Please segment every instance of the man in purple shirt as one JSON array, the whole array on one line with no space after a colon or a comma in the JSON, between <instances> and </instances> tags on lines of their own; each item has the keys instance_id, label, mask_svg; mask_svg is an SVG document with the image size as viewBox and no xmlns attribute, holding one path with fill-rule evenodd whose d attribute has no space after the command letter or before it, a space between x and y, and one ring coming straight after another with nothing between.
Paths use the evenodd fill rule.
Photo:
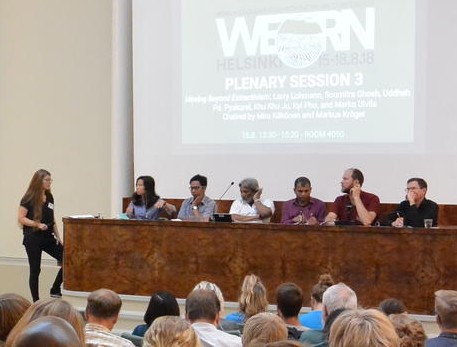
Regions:
<instances>
[{"instance_id":1,"label":"man in purple shirt","mask_svg":"<svg viewBox=\"0 0 457 347\"><path fill-rule=\"evenodd\" d=\"M305 177L300 177L295 180L294 187L294 191L296 198L285 202L283 205L281 224L287 224L316 225L323 221L325 216L325 203L318 199L311 197L311 192L312 190L310 180Z\"/></svg>"}]
</instances>

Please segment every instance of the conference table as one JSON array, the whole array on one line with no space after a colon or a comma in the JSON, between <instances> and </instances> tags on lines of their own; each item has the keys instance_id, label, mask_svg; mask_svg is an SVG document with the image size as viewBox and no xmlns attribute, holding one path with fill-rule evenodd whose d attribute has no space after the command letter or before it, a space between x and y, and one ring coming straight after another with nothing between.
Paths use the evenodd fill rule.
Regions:
<instances>
[{"instance_id":1,"label":"conference table","mask_svg":"<svg viewBox=\"0 0 457 347\"><path fill-rule=\"evenodd\" d=\"M275 290L283 282L294 282L302 288L305 294L305 306L309 306L309 297L311 289L321 273L330 273L336 282L344 282L356 291L361 307L376 307L384 298L395 297L404 301L410 313L434 314L434 292L439 289L457 289L456 227L420 228L369 227L357 226L286 226L278 224L206 223L175 221L150 221L107 219L80 219L64 217L64 290L88 292L104 287L121 294L142 295L149 296L156 291L167 290L179 298L185 298L198 282L204 280L214 282L221 288L226 301L237 301L244 276L252 273L260 276L268 291L269 303L275 303Z\"/></svg>"}]
</instances>

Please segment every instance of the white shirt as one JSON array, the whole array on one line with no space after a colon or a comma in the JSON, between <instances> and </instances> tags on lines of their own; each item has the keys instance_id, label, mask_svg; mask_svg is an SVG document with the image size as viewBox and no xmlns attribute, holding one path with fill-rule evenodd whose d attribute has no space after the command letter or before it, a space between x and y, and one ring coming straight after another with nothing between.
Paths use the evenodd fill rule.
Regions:
<instances>
[{"instance_id":1,"label":"white shirt","mask_svg":"<svg viewBox=\"0 0 457 347\"><path fill-rule=\"evenodd\" d=\"M251 205L242 199L238 199L233 202L230 209L230 214L236 214L246 216L258 216L259 213L254 203ZM273 215L275 210L273 201L269 199L265 198L261 198L260 201L263 205L271 209ZM270 217L266 217L268 218L260 219L259 217L258 221L252 221L258 223L270 223Z\"/></svg>"},{"instance_id":2,"label":"white shirt","mask_svg":"<svg viewBox=\"0 0 457 347\"><path fill-rule=\"evenodd\" d=\"M213 324L201 322L197 322L192 324L193 329L195 330L201 341L204 347L242 347L241 338L237 336L233 335L227 333L217 329Z\"/></svg>"}]
</instances>

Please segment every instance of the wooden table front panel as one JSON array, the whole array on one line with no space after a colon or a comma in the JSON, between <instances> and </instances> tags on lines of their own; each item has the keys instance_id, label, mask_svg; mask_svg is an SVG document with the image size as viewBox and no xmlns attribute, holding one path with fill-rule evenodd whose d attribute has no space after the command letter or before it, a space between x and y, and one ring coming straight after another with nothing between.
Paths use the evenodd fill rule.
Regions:
<instances>
[{"instance_id":1,"label":"wooden table front panel","mask_svg":"<svg viewBox=\"0 0 457 347\"><path fill-rule=\"evenodd\" d=\"M302 288L305 294L305 305L309 305L309 293L321 273L331 273L335 281L345 282L356 291L361 305L365 307L377 306L383 299L390 297L401 298L406 304L409 312L433 314L434 291L440 289L457 289L456 229L398 229L383 227L307 227L272 225L215 223L126 221L103 219L86 220L65 218L64 289L89 292L103 287L112 289L120 294L144 295L148 296L158 290L168 290L177 297L184 298L200 280L212 281L219 285L227 301L237 301L241 284L246 274L253 273L261 277L268 291L270 304L275 302L275 290L282 282L294 282Z\"/></svg>"}]
</instances>

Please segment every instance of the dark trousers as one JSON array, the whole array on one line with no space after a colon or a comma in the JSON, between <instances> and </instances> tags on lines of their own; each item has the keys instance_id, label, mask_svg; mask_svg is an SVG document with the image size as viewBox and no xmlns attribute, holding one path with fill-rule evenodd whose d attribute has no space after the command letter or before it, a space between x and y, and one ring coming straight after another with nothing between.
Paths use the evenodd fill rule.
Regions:
<instances>
[{"instance_id":1,"label":"dark trousers","mask_svg":"<svg viewBox=\"0 0 457 347\"><path fill-rule=\"evenodd\" d=\"M39 300L39 275L41 271L41 256L43 251L51 256L61 263L63 259L63 246L57 242L53 235L47 232L41 232L38 231L25 234L23 244L27 252L30 270L29 277L29 285L33 301ZM62 268L60 268L53 284L52 290L59 290L63 280L62 272Z\"/></svg>"}]
</instances>

